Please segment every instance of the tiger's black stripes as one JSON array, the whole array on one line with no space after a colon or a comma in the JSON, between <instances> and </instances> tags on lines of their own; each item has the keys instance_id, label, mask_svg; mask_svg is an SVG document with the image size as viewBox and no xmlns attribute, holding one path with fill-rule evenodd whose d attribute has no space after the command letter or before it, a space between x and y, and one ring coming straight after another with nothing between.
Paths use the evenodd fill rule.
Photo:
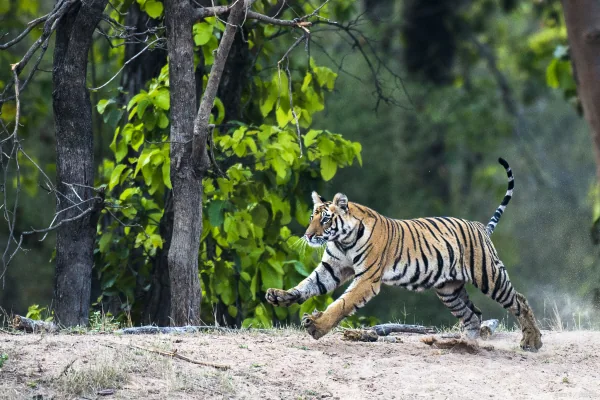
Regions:
<instances>
[{"instance_id":1,"label":"tiger's black stripes","mask_svg":"<svg viewBox=\"0 0 600 400\"><path fill-rule=\"evenodd\" d=\"M541 336L531 309L524 296L515 291L490 237L512 195L515 180L507 163L501 159L509 180L507 193L488 225L451 217L438 217L398 220L388 218L364 206L349 202L346 196L338 193L331 202L323 202L319 195L313 194L314 209L305 237L311 246L327 245L320 265L302 283L287 291L272 289L267 290L267 300L276 305L287 305L304 301L312 296L332 291L348 279L355 278L342 296L331 304L325 312L304 316L302 323L314 338L319 338L328 332L344 318L362 307L380 291L381 284L395 285L411 290L423 290L433 288L440 299L461 322L470 337L478 337L482 313L469 298L465 287L465 283L471 283L511 312L517 317L523 331L522 348L535 350L541 347Z\"/></svg>"},{"instance_id":2,"label":"tiger's black stripes","mask_svg":"<svg viewBox=\"0 0 600 400\"><path fill-rule=\"evenodd\" d=\"M507 174L508 180L508 188L506 193L500 205L496 210L494 214L490 220L486 228L487 234L490 235L492 234L502 215L506 207L510 201L513 195L514 183L514 178L512 170L507 162L503 159L499 157L498 161L505 169Z\"/></svg>"},{"instance_id":3,"label":"tiger's black stripes","mask_svg":"<svg viewBox=\"0 0 600 400\"><path fill-rule=\"evenodd\" d=\"M320 294L324 294L328 292L327 291L325 287L321 282L318 272L316 273L315 274L317 287L318 287Z\"/></svg>"},{"instance_id":4,"label":"tiger's black stripes","mask_svg":"<svg viewBox=\"0 0 600 400\"><path fill-rule=\"evenodd\" d=\"M340 280L336 275L331 265L328 263L324 261L321 261L322 264L329 273L338 286L340 284Z\"/></svg>"}]
</instances>

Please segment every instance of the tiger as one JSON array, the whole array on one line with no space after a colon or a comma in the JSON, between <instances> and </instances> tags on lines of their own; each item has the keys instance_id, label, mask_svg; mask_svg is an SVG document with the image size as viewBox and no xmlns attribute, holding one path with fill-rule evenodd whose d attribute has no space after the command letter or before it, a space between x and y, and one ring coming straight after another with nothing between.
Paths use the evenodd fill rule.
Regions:
<instances>
[{"instance_id":1,"label":"tiger","mask_svg":"<svg viewBox=\"0 0 600 400\"><path fill-rule=\"evenodd\" d=\"M483 314L469 299L465 286L469 282L508 310L518 319L522 332L521 348L528 351L536 351L542 347L541 333L532 310L525 296L515 290L490 238L513 195L514 177L509 164L500 157L498 162L505 168L508 179L508 190L486 227L482 223L451 217L436 217L401 220L388 218L365 206L349 201L346 195L337 192L332 201L327 201L316 192L312 192L313 209L308 227L303 238L311 247L325 247L322 260L307 278L289 290L271 288L266 291L266 301L275 306L289 306L295 303L301 304L311 297L328 293L352 279L346 291L322 312L317 310L302 317L301 326L315 339L319 339L336 327L344 318L353 314L380 292L382 284L397 286L413 291L432 289L454 317L458 318L467 339L478 339Z\"/></svg>"}]
</instances>

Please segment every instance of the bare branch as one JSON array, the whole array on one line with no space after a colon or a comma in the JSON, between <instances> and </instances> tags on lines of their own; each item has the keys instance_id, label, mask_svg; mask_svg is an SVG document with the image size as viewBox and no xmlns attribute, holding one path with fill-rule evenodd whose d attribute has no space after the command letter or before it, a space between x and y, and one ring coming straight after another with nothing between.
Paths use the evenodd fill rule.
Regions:
<instances>
[{"instance_id":1,"label":"bare branch","mask_svg":"<svg viewBox=\"0 0 600 400\"><path fill-rule=\"evenodd\" d=\"M305 21L306 18L313 17L321 8L322 6L312 13L304 17L291 20L285 20L272 17L249 10L245 14L245 19L250 20L256 20L273 25L293 27L307 27L312 25L310 21ZM201 20L210 17L224 16L232 11L232 7L236 5L237 1L231 6L225 6L203 7L197 9L195 17L196 20ZM242 4L243 0L239 0Z\"/></svg>"},{"instance_id":2,"label":"bare branch","mask_svg":"<svg viewBox=\"0 0 600 400\"><path fill-rule=\"evenodd\" d=\"M0 50L6 49L20 42L23 38L27 36L30 31L35 27L41 23L46 21L50 14L46 14L46 15L29 22L26 29L20 34L15 38L8 42L4 44L0 45Z\"/></svg>"},{"instance_id":3,"label":"bare branch","mask_svg":"<svg viewBox=\"0 0 600 400\"><path fill-rule=\"evenodd\" d=\"M163 38L157 38L157 39L151 42L146 46L139 52L124 63L122 67L118 70L116 74L111 77L107 82L100 86L95 88L89 88L89 90L94 91L100 90L114 80L123 70L127 65L143 53L155 43L163 42L166 40Z\"/></svg>"},{"instance_id":4,"label":"bare branch","mask_svg":"<svg viewBox=\"0 0 600 400\"><path fill-rule=\"evenodd\" d=\"M213 106L220 81L224 70L225 64L239 24L243 21L245 5L244 1L238 0L231 9L228 19L228 23L224 32L215 56L213 64L194 124L192 151L193 163L198 171L205 171L209 165L209 160L207 160L206 146L209 133L209 118Z\"/></svg>"},{"instance_id":5,"label":"bare branch","mask_svg":"<svg viewBox=\"0 0 600 400\"><path fill-rule=\"evenodd\" d=\"M307 28L303 35L297 39L278 62L278 72L280 77L281 70L281 65L284 60L286 61L285 71L288 81L288 94L290 106L290 109L292 113L296 127L300 152L300 158L304 157L303 156L303 149L302 140L298 117L296 111L294 110L293 99L292 78L291 73L289 67L289 55L301 42L305 41L308 46L310 39L310 34ZM280 83L282 81L279 76Z\"/></svg>"}]
</instances>

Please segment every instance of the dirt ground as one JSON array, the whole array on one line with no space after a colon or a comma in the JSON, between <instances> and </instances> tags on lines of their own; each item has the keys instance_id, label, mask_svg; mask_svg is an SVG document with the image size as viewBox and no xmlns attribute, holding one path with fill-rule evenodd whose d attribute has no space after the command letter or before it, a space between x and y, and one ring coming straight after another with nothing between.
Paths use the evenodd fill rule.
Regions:
<instances>
[{"instance_id":1,"label":"dirt ground","mask_svg":"<svg viewBox=\"0 0 600 400\"><path fill-rule=\"evenodd\" d=\"M13 335L0 332L0 353L8 356L0 370L0 398L19 399L107 398L132 399L417 399L577 399L600 398L600 332L543 332L544 347L537 353L525 353L518 348L519 333L498 333L490 340L482 342L479 353L471 354L455 349L443 350L428 346L420 341L422 335L401 334L397 343L382 342L368 343L343 341L339 331L315 341L300 330L287 329L269 332L211 333L180 335L134 335L90 334L82 335L54 334ZM229 365L230 369L224 371L151 352L145 349L173 351L190 359Z\"/></svg>"}]
</instances>

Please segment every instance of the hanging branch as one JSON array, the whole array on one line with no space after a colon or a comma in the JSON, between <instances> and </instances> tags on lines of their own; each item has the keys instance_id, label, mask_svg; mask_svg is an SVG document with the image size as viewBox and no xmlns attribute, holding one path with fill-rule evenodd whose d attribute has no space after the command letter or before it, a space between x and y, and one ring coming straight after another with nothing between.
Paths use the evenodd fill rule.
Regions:
<instances>
[{"instance_id":1,"label":"hanging branch","mask_svg":"<svg viewBox=\"0 0 600 400\"><path fill-rule=\"evenodd\" d=\"M215 55L213 64L194 124L192 147L192 155L193 159L192 163L197 171L201 172L207 170L209 165L208 155L206 151L207 140L210 133L209 120L218 88L228 56L229 52L235 36L238 26L242 23L245 11L245 3L241 0L237 0L230 9L227 25L224 32ZM175 165L180 165L178 160Z\"/></svg>"}]
</instances>

